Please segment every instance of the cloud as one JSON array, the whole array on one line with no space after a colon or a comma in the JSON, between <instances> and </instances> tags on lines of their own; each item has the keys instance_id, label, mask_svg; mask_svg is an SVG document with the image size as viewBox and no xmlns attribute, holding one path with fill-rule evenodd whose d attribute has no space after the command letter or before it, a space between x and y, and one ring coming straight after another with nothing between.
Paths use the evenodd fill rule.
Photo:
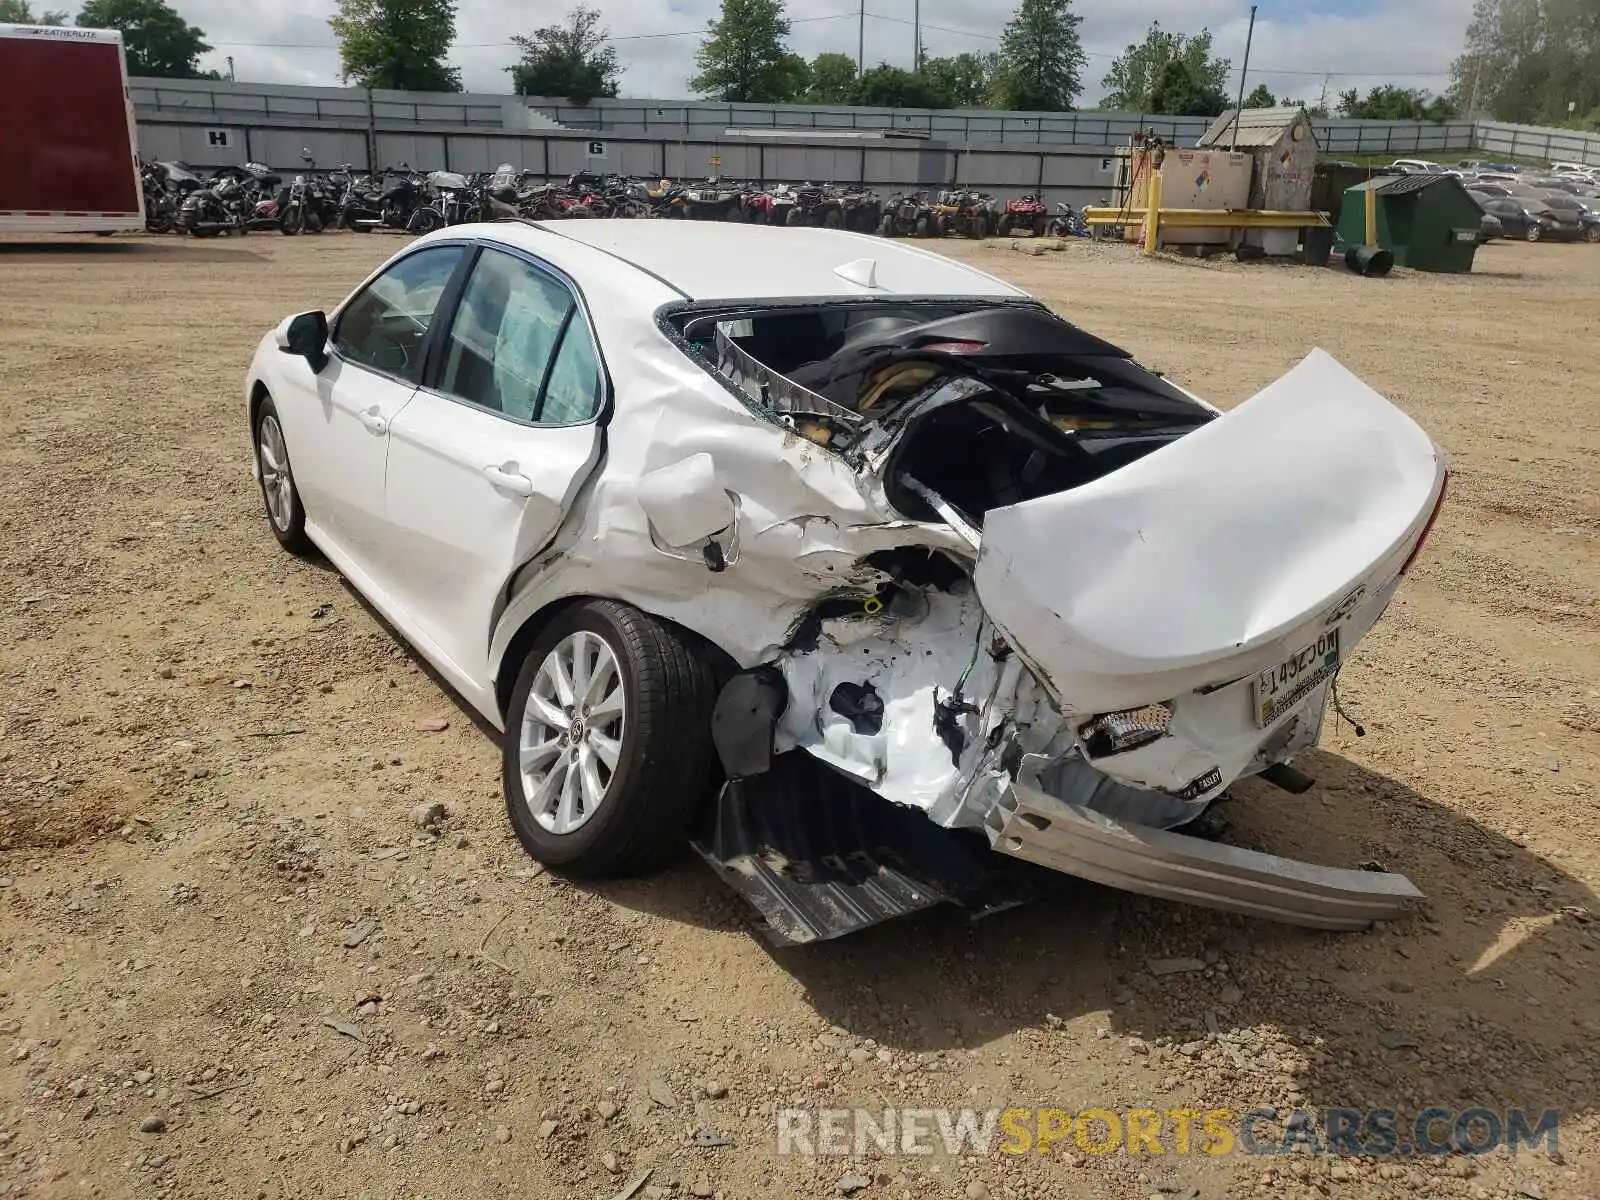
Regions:
<instances>
[{"instance_id":1,"label":"cloud","mask_svg":"<svg viewBox=\"0 0 1600 1200\"><path fill-rule=\"evenodd\" d=\"M1330 100L1343 88L1390 82L1442 91L1473 0L1279 0L1260 5L1251 57L1250 84L1266 83L1275 93L1316 100L1326 85ZM205 64L226 72L225 56L232 55L239 79L304 84L338 84L339 57L327 20L333 6L326 0L282 0L272 5L239 4L237 0L175 0L185 18L204 29L215 49ZM598 0L624 66L623 95L656 98L684 97L701 31L718 10L716 0ZM1094 104L1111 61L1128 43L1140 40L1152 19L1175 32L1213 31L1218 53L1232 60L1236 87L1249 21L1236 0L1155 0L1133 7L1120 0L1076 0L1085 49L1089 54L1083 103ZM908 67L913 57L912 5L888 0L868 0L864 25L857 0L790 0L791 47L807 57L828 50L855 55L861 38L868 65L884 61ZM451 55L470 91L505 92L509 84L504 69L514 57L508 38L551 20L559 10L553 6L518 22L499 0L459 0L457 43ZM1013 0L920 0L923 45L933 56L993 49L1014 7Z\"/></svg>"}]
</instances>

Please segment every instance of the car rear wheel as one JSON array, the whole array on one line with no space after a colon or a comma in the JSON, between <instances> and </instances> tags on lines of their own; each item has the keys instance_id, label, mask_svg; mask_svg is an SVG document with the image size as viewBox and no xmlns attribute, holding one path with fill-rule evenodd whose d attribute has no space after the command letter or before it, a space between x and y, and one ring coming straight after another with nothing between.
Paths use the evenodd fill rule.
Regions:
<instances>
[{"instance_id":1,"label":"car rear wheel","mask_svg":"<svg viewBox=\"0 0 1600 1200\"><path fill-rule=\"evenodd\" d=\"M715 677L704 656L683 632L632 607L610 601L586 601L561 613L535 640L521 666L507 711L503 749L503 784L509 819L526 852L539 861L580 875L611 876L639 873L664 864L682 851L694 816L707 796L712 776L711 712L715 697Z\"/></svg>"},{"instance_id":2,"label":"car rear wheel","mask_svg":"<svg viewBox=\"0 0 1600 1200\"><path fill-rule=\"evenodd\" d=\"M254 440L259 483L270 526L279 544L294 554L305 556L315 551L305 532L305 513L294 481L281 422L270 395L263 400L257 413Z\"/></svg>"}]
</instances>

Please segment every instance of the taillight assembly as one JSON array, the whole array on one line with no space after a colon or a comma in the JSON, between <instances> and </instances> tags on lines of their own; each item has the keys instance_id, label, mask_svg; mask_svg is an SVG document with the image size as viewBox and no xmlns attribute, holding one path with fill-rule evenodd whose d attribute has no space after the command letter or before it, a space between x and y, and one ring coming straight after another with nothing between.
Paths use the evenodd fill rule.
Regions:
<instances>
[{"instance_id":1,"label":"taillight assembly","mask_svg":"<svg viewBox=\"0 0 1600 1200\"><path fill-rule=\"evenodd\" d=\"M979 341L963 340L932 341L921 345L917 349L955 355L969 355L979 353L986 348L987 343Z\"/></svg>"},{"instance_id":2,"label":"taillight assembly","mask_svg":"<svg viewBox=\"0 0 1600 1200\"><path fill-rule=\"evenodd\" d=\"M1401 569L1402 576L1409 570L1420 554L1432 531L1442 509L1448 489L1450 478L1448 470L1446 470L1437 501L1423 528L1415 545Z\"/></svg>"},{"instance_id":3,"label":"taillight assembly","mask_svg":"<svg viewBox=\"0 0 1600 1200\"><path fill-rule=\"evenodd\" d=\"M1097 716L1078 729L1090 757L1101 758L1139 748L1160 739L1168 733L1173 715L1170 704L1162 703Z\"/></svg>"}]
</instances>

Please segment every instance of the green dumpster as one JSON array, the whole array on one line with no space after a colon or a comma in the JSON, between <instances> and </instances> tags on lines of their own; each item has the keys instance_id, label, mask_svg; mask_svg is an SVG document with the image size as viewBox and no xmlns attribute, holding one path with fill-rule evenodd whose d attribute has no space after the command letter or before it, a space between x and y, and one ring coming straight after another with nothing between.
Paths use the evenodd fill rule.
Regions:
<instances>
[{"instance_id":1,"label":"green dumpster","mask_svg":"<svg viewBox=\"0 0 1600 1200\"><path fill-rule=\"evenodd\" d=\"M1423 271L1464 273L1472 270L1483 212L1456 176L1438 174L1380 175L1346 189L1338 222L1339 242L1350 247L1369 244L1368 207L1372 206L1373 230L1370 242L1393 253L1395 265Z\"/></svg>"}]
</instances>

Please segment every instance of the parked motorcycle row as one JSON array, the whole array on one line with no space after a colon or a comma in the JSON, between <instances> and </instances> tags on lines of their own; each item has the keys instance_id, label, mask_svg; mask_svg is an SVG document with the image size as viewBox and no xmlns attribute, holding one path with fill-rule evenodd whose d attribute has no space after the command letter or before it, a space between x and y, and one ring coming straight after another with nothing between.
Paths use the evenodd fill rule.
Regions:
<instances>
[{"instance_id":1,"label":"parked motorcycle row","mask_svg":"<svg viewBox=\"0 0 1600 1200\"><path fill-rule=\"evenodd\" d=\"M141 162L149 230L203 237L275 230L285 235L314 234L330 229L403 231L420 234L450 225L495 219L663 218L839 228L890 236L1090 236L1079 212L1061 202L1049 209L1033 195L1004 201L971 189L906 192L883 199L865 187L810 183L764 187L724 179L678 182L580 172L556 183L506 164L489 173L420 172L405 163L373 173L358 173L347 163L334 170L320 170L306 151L303 170L289 176L258 163L224 167L204 175L180 162Z\"/></svg>"}]
</instances>

